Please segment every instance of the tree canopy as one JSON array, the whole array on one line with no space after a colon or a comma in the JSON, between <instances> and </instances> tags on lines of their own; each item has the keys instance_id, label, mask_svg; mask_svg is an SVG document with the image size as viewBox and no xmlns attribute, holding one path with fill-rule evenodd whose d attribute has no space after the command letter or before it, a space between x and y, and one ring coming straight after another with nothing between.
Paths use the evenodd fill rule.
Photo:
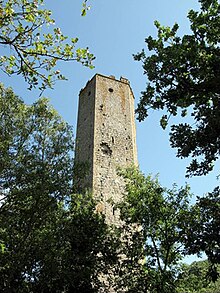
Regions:
<instances>
[{"instance_id":1,"label":"tree canopy","mask_svg":"<svg viewBox=\"0 0 220 293\"><path fill-rule=\"evenodd\" d=\"M0 46L4 49L3 54L0 58L0 64L1 68L6 74L10 75L14 74L21 75L28 84L30 90L34 87L39 87L41 91L48 87L52 87L53 83L58 79L66 79L57 67L58 61L77 61L88 67L93 68L92 61L94 57L87 48L76 48L78 38L74 37L69 40L67 36L64 35L59 27L55 27L55 20L51 17L52 13L50 10L44 8L44 0L2 0L0 3ZM88 9L87 1L83 1L82 15L84 15Z\"/></svg>"},{"instance_id":2,"label":"tree canopy","mask_svg":"<svg viewBox=\"0 0 220 293\"><path fill-rule=\"evenodd\" d=\"M177 148L177 156L183 158L190 156L193 158L187 170L187 176L206 174L212 170L215 162L219 157L220 149L220 141L219 139L220 127L219 119L220 115L220 105L219 101L220 93L220 49L219 45L220 37L220 5L218 0L200 0L201 8L199 12L190 9L188 16L190 23L191 33L182 37L177 36L178 24L175 24L172 28L163 26L157 21L155 22L158 32L157 38L150 37L146 38L147 50L153 53L149 57L145 50L135 55L135 59L143 63L143 69L148 79L147 89L143 92L137 110L139 122L143 120L148 116L149 109L162 110L162 117L160 121L162 127L165 129L171 116L182 116L184 121L171 126L170 140L171 146ZM192 123L184 118L188 115L190 116Z\"/></svg>"},{"instance_id":3,"label":"tree canopy","mask_svg":"<svg viewBox=\"0 0 220 293\"><path fill-rule=\"evenodd\" d=\"M32 105L27 105L13 93L12 89L5 89L1 84L0 89L0 191L0 288L1 292L28 292L97 292L98 288L104 288L104 284L99 278L100 272L106 272L111 264L117 260L116 251L117 241L110 229L105 223L104 216L95 212L96 204L91 194L80 195L74 192L74 169L72 152L73 148L73 137L71 127L61 119L55 110L51 107L46 99L42 98Z\"/></svg>"},{"instance_id":4,"label":"tree canopy","mask_svg":"<svg viewBox=\"0 0 220 293\"><path fill-rule=\"evenodd\" d=\"M200 254L201 252L205 253L209 261L210 266L207 275L215 282L219 277L219 273L217 269L217 264L220 264L220 230L219 226L220 222L220 191L218 186L211 192L210 192L204 196L197 199L196 204L192 208L191 213L188 217L186 224L188 232L187 237L184 242L186 246L187 253L192 254Z\"/></svg>"},{"instance_id":5,"label":"tree canopy","mask_svg":"<svg viewBox=\"0 0 220 293\"><path fill-rule=\"evenodd\" d=\"M145 293L149 291L157 293L186 292L195 292L188 290L191 287L195 288L197 281L206 287L211 283L215 283L219 276L219 250L220 244L219 235L219 189L216 189L213 193L197 199L195 204L191 204L191 196L189 186L179 188L175 185L170 189L162 187L157 178L153 178L150 176L145 177L138 169L131 167L121 173L125 179L125 191L123 200L116 206L120 209L123 226L121 228L123 232L122 250L121 255L124 255L121 261L122 263L117 272L119 288L116 292L125 292L119 290L124 283L129 288L127 292L132 292L136 291ZM205 253L208 259L205 271L200 278L195 277L194 283L188 286L184 279L184 257L188 255L201 255L201 253ZM188 271L189 278L194 278Z\"/></svg>"},{"instance_id":6,"label":"tree canopy","mask_svg":"<svg viewBox=\"0 0 220 293\"><path fill-rule=\"evenodd\" d=\"M130 245L126 245L124 252L127 256L124 265L124 278L127 276L130 280L129 284L133 289L138 287L138 292L147 292L148 289L151 292L161 293L176 292L176 278L178 274L180 262L186 254L184 242L185 235L187 234L185 222L190 212L190 203L189 205L190 194L188 186L179 189L175 186L170 190L163 188L160 184L157 178L145 177L138 169L130 168L122 173L126 181L124 200L119 204L122 220L125 224L123 229L133 231L132 239L137 238L135 244L128 238ZM136 276L134 273L136 267Z\"/></svg>"},{"instance_id":7,"label":"tree canopy","mask_svg":"<svg viewBox=\"0 0 220 293\"><path fill-rule=\"evenodd\" d=\"M147 89L142 94L137 110L139 122L143 120L148 116L150 109L159 110L163 113L159 123L165 129L174 116L178 117L176 124L171 125L170 139L171 147L177 148L177 156L181 158L192 157L192 161L187 168L187 176L200 175L205 175L212 171L215 163L219 158L220 150L220 125L219 121L220 113L220 49L219 45L220 37L219 29L220 25L220 5L218 0L200 0L201 7L200 11L189 10L188 17L190 23L191 33L180 37L177 34L179 26L175 24L172 28L163 26L159 22L155 22L158 31L157 38L149 36L146 40L148 51L153 53L149 55L145 50L135 55L135 59L142 62L144 71L148 79ZM189 253L205 252L211 263L210 272L214 281L218 276L216 265L219 261L219 250L220 246L219 237L219 214L220 210L219 203L219 187L216 187L213 191L198 199L187 221L188 233L185 244Z\"/></svg>"},{"instance_id":8,"label":"tree canopy","mask_svg":"<svg viewBox=\"0 0 220 293\"><path fill-rule=\"evenodd\" d=\"M209 279L207 276L207 270L209 266L208 262L206 261L196 261L189 265L186 265L182 266L180 275L178 276L178 280L179 284L177 290L178 293L217 293L219 292L220 284L220 280L214 283L209 281Z\"/></svg>"}]
</instances>

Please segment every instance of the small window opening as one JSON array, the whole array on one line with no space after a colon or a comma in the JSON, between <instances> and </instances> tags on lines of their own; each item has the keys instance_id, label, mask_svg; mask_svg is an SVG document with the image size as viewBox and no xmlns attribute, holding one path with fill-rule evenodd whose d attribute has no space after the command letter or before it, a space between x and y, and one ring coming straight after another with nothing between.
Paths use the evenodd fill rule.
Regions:
<instances>
[{"instance_id":1,"label":"small window opening","mask_svg":"<svg viewBox=\"0 0 220 293\"><path fill-rule=\"evenodd\" d=\"M89 97L91 95L91 91L89 91L88 94Z\"/></svg>"},{"instance_id":2,"label":"small window opening","mask_svg":"<svg viewBox=\"0 0 220 293\"><path fill-rule=\"evenodd\" d=\"M113 207L112 210L113 215L115 215L115 207Z\"/></svg>"},{"instance_id":3,"label":"small window opening","mask_svg":"<svg viewBox=\"0 0 220 293\"><path fill-rule=\"evenodd\" d=\"M111 92L112 94L113 90L112 88L111 88L109 88L109 92Z\"/></svg>"}]
</instances>

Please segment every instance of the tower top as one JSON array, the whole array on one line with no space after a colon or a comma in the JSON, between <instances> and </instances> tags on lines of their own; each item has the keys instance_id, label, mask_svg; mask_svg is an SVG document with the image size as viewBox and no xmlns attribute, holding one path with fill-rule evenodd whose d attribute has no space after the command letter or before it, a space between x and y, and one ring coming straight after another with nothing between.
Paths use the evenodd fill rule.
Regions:
<instances>
[{"instance_id":1,"label":"tower top","mask_svg":"<svg viewBox=\"0 0 220 293\"><path fill-rule=\"evenodd\" d=\"M130 88L131 92L133 96L134 99L134 95L128 79L122 76L121 75L120 79L115 79L117 78L113 75L111 75L107 76L99 73L97 73L86 83L85 87L80 90L80 94L82 93L85 88L87 88L87 87L92 81L98 77L101 77L106 79L113 80L120 83L128 84Z\"/></svg>"}]
</instances>

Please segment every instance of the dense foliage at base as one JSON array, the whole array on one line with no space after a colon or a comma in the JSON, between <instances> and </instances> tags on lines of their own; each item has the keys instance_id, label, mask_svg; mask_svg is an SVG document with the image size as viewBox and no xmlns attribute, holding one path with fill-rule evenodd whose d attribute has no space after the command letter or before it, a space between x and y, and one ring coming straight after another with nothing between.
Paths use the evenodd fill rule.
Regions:
<instances>
[{"instance_id":1,"label":"dense foliage at base","mask_svg":"<svg viewBox=\"0 0 220 293\"><path fill-rule=\"evenodd\" d=\"M209 269L209 265L207 261L196 261L198 262L194 262L190 265L183 265L182 268L181 272L179 276L179 285L177 289L177 293L219 293L220 291L220 278L218 281L214 282L210 282L210 280L207 275L207 270ZM220 266L218 266L218 270L220 270Z\"/></svg>"},{"instance_id":2,"label":"dense foliage at base","mask_svg":"<svg viewBox=\"0 0 220 293\"><path fill-rule=\"evenodd\" d=\"M201 282L206 280L207 287L210 282L215 283L219 277L219 268L220 260L219 256L220 248L220 227L219 223L220 215L220 194L218 189L196 200L195 204L191 204L191 197L189 185L178 189L175 184L172 189L163 188L157 179L150 176L145 177L137 168L131 167L121 173L125 179L125 192L123 200L116 206L120 209L122 221L122 231L123 239L120 253L124 256L121 260L120 270L117 271L119 284L118 292L125 292L120 290L125 283L128 288L128 292L140 292L167 293L178 292L179 288L188 288L185 279L185 269L183 266L184 257L190 255L196 255L206 254L208 259L206 271L201 277Z\"/></svg>"},{"instance_id":3,"label":"dense foliage at base","mask_svg":"<svg viewBox=\"0 0 220 293\"><path fill-rule=\"evenodd\" d=\"M73 167L72 151L73 147L73 137L71 129L60 117L55 110L51 107L46 99L41 99L29 106L16 96L11 89L5 89L1 84L0 91L0 182L1 186L0 195L0 292L7 292L95 292L95 288L102 286L98 276L100 272L107 271L110 264L116 260L115 247L115 241L106 224L102 215L95 213L96 203L89 194L82 195L74 194Z\"/></svg>"}]
</instances>

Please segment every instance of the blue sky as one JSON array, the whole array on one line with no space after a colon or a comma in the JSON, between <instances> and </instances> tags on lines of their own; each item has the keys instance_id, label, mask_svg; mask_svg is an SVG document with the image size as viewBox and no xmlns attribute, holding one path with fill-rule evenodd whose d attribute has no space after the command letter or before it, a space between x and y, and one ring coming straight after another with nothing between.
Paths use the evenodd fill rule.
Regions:
<instances>
[{"instance_id":1,"label":"blue sky","mask_svg":"<svg viewBox=\"0 0 220 293\"><path fill-rule=\"evenodd\" d=\"M79 37L79 46L84 47L88 46L91 52L97 57L94 63L95 69L91 70L76 63L59 63L59 69L68 77L68 81L61 81L57 83L53 90L47 90L43 95L50 98L52 103L65 120L76 127L78 96L79 91L96 72L106 75L115 75L117 79L123 76L129 79L137 102L140 96L140 92L146 88L146 78L142 72L141 63L134 61L132 55L138 52L145 46L144 39L150 35L155 36L156 32L154 25L154 20L158 20L162 25L172 25L177 21L180 26L179 34L189 33L189 23L187 17L187 13L191 8L198 9L199 5L196 0L147 0L90 0L91 8L86 17L81 17L81 0L45 0L46 7L52 10L53 17L56 21L56 26L60 27L63 33L72 37ZM175 150L170 148L168 137L169 129L163 131L159 125L160 113L152 112L149 118L141 123L137 122L137 137L139 164L142 171L146 173L159 174L160 181L164 186L171 187L175 181L179 186L189 182L192 188L192 192L199 195L212 190L218 183L214 172L204 177L195 177L187 181L185 177L185 167L190 160L181 160L175 157ZM1 80L8 86L12 86L15 92L30 104L38 98L36 91L30 92L26 90L26 85L22 78L14 77L8 78L1 73Z\"/></svg>"}]
</instances>

